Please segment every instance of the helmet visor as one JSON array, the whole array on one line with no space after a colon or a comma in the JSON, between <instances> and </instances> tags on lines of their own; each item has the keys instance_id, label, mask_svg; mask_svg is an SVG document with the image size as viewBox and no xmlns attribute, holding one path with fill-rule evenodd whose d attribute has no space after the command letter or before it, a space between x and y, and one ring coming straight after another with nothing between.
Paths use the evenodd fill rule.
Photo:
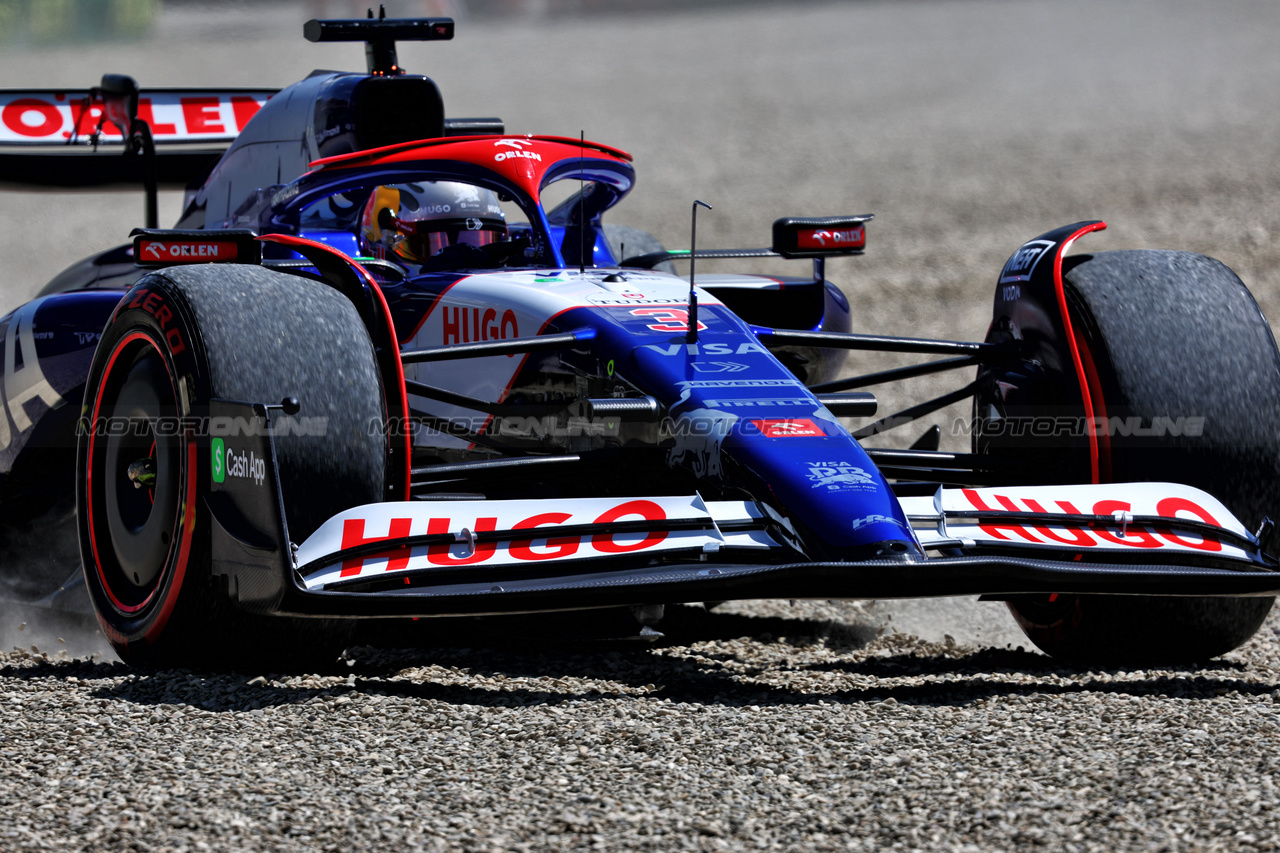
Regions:
<instances>
[{"instance_id":1,"label":"helmet visor","mask_svg":"<svg viewBox=\"0 0 1280 853\"><path fill-rule=\"evenodd\" d=\"M438 219L414 222L398 221L397 226L401 239L396 247L397 252L412 259L421 261L431 258L450 246L467 245L479 248L507 238L505 221L486 218L471 217L455 219Z\"/></svg>"}]
</instances>

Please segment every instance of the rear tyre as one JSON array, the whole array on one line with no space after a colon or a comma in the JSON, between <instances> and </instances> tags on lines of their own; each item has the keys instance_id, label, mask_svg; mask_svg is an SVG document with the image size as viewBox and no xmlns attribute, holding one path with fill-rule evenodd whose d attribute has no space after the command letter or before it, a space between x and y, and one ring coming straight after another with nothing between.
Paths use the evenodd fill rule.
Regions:
<instances>
[{"instance_id":1,"label":"rear tyre","mask_svg":"<svg viewBox=\"0 0 1280 853\"><path fill-rule=\"evenodd\" d=\"M1077 337L1096 367L1098 389L1111 422L1153 424L1160 418L1182 419L1180 433L1144 436L1113 430L1110 439L1110 482L1173 481L1200 488L1221 500L1249 530L1256 530L1265 516L1280 520L1280 353L1267 323L1246 287L1228 267L1205 256L1173 251L1120 251L1082 257L1064 276L1065 292ZM1271 608L1274 598L1212 598L1061 595L1023 597L1008 604L1027 637L1051 656L1082 662L1142 664L1203 661L1241 646L1258 630ZM1278 540L1273 536L1262 546L1273 553ZM1195 430L1194 418L1203 418L1203 429Z\"/></svg>"},{"instance_id":2,"label":"rear tyre","mask_svg":"<svg viewBox=\"0 0 1280 853\"><path fill-rule=\"evenodd\" d=\"M183 426L183 419L205 416L211 398L272 403L292 394L301 400L303 418L325 418L325 434L277 433L276 448L290 537L298 543L334 513L384 497L385 433L369 426L384 423L379 376L369 338L352 304L326 285L256 267L212 265L173 268L148 275L127 293L104 331L86 385L85 412L95 429L81 431L78 443L77 502L80 549L88 589L104 633L125 662L150 667L180 665L282 669L332 662L348 642L350 623L260 616L240 610L229 597L224 580L211 574L210 517L203 499L210 486L208 441Z\"/></svg>"}]
</instances>

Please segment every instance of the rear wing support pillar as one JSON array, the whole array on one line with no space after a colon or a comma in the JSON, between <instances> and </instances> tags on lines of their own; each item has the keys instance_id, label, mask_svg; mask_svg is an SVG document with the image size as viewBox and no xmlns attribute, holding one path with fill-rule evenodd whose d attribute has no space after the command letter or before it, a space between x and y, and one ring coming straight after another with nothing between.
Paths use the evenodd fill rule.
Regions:
<instances>
[{"instance_id":1,"label":"rear wing support pillar","mask_svg":"<svg viewBox=\"0 0 1280 853\"><path fill-rule=\"evenodd\" d=\"M158 181L155 143L149 124L138 116L139 90L136 81L127 75L107 74L102 77L100 86L91 89L84 109L88 111L88 102L100 98L103 104L103 112L93 136L95 147L104 122L109 122L117 127L126 140L124 156L142 157L143 161L142 173L146 200L146 228L153 229L158 228ZM74 128L71 143L75 141Z\"/></svg>"}]
</instances>

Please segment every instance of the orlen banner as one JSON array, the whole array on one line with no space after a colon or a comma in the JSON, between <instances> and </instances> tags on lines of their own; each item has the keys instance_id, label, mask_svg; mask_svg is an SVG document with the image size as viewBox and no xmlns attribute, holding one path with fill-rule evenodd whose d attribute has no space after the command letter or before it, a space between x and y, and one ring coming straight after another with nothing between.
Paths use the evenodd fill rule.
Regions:
<instances>
[{"instance_id":1,"label":"orlen banner","mask_svg":"<svg viewBox=\"0 0 1280 853\"><path fill-rule=\"evenodd\" d=\"M227 142L232 141L274 92L266 90L166 90L143 90L139 98L138 117L147 122L157 143L192 142ZM74 130L77 144L89 145L104 111L101 101L86 103L87 91L36 91L2 90L0 94L0 145L66 144L72 139ZM102 143L122 139L121 131L109 122L102 122Z\"/></svg>"}]
</instances>

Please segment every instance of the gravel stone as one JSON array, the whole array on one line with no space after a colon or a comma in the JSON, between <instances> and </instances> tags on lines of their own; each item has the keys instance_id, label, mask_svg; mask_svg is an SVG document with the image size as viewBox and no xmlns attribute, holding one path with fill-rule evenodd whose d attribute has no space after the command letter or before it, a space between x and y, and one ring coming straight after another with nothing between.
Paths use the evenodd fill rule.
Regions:
<instances>
[{"instance_id":1,"label":"gravel stone","mask_svg":"<svg viewBox=\"0 0 1280 853\"><path fill-rule=\"evenodd\" d=\"M827 618L832 606L796 605L788 618L751 614L748 602L731 615L676 607L680 634L657 646L489 642L480 633L434 650L351 649L349 674L136 673L117 663L18 650L0 656L0 751L8 771L0 785L0 835L8 849L113 850L375 850L391 845L422 850L857 850L1128 849L1213 850L1274 849L1280 842L1276 818L1280 616L1273 616L1249 647L1206 666L1142 671L1065 668L1035 652L880 633L852 606L847 624Z\"/></svg>"}]
</instances>

